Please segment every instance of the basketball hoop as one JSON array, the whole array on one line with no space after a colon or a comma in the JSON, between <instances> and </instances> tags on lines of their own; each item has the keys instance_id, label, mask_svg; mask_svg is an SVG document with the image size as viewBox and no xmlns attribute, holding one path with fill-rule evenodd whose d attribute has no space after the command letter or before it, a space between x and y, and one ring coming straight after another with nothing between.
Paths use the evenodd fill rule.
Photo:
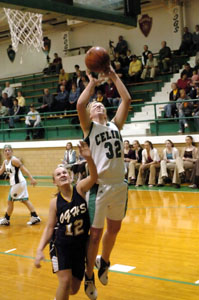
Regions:
<instances>
[{"instance_id":1,"label":"basketball hoop","mask_svg":"<svg viewBox=\"0 0 199 300\"><path fill-rule=\"evenodd\" d=\"M7 8L4 8L4 11L7 17L8 22L10 30L12 45L13 49L17 52L19 43L23 45L25 45L29 48L37 49L38 53L43 47L43 43L42 20L42 14L28 12L24 12Z\"/></svg>"}]
</instances>

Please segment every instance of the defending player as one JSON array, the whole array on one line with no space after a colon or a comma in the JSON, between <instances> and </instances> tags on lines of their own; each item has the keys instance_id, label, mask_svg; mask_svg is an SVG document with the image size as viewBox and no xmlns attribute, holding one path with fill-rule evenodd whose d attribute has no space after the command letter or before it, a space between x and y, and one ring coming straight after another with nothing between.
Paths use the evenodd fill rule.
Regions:
<instances>
[{"instance_id":1,"label":"defending player","mask_svg":"<svg viewBox=\"0 0 199 300\"><path fill-rule=\"evenodd\" d=\"M90 176L80 181L76 186L72 187L71 183L71 179L67 170L63 167L56 168L53 175L54 184L56 184L59 191L56 198L52 199L50 206L48 222L41 239L37 252L35 262L35 266L39 268L40 266L40 261L44 259L43 251L48 242L52 240L50 247L50 255L52 260L53 270L58 276L59 285L56 294L56 300L65 300L69 299L69 295L77 293L84 275L86 251L86 246L90 224L86 201L85 200L85 194L94 184L97 180L97 172L96 167L91 156L90 150L88 146L85 142L80 142L79 151L80 153L87 161Z\"/></svg>"},{"instance_id":2,"label":"defending player","mask_svg":"<svg viewBox=\"0 0 199 300\"><path fill-rule=\"evenodd\" d=\"M97 292L95 285L93 268L95 263L98 269L98 275L99 279L104 286L108 283L108 269L110 265L110 255L115 243L116 237L121 227L121 222L125 215L127 195L127 185L124 181L124 165L123 144L120 132L127 117L131 98L126 88L111 66L105 76L111 78L114 83L122 99L122 101L116 112L115 116L111 122L107 122L107 117L106 108L100 102L93 102L87 106L94 89L99 81L88 74L90 82L80 96L77 104L77 108L81 127L86 141L90 147L92 155L98 171L98 183L90 192L90 197L88 203L89 212L91 223L90 237L87 256L87 266L85 276L85 291L88 297L93 300L97 298ZM100 240L102 236L105 217L107 221L107 228L102 240L102 256L96 258Z\"/></svg>"},{"instance_id":3,"label":"defending player","mask_svg":"<svg viewBox=\"0 0 199 300\"><path fill-rule=\"evenodd\" d=\"M8 204L6 213L4 218L0 219L0 225L10 226L10 218L12 214L14 207L14 201L20 201L27 207L30 212L31 216L30 221L27 222L28 225L33 225L39 223L41 220L35 211L35 209L31 202L29 201L29 197L27 188L27 184L22 172L29 178L31 184L34 186L37 184L35 180L19 159L13 156L13 151L11 145L4 145L4 153L5 159L0 169L0 175L5 172L9 175L11 188L8 197Z\"/></svg>"}]
</instances>

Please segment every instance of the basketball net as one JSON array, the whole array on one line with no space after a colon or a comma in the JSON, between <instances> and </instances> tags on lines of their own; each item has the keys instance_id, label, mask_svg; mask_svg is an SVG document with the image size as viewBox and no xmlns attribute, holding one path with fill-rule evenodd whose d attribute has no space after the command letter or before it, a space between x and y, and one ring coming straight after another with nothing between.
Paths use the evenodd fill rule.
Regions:
<instances>
[{"instance_id":1,"label":"basketball net","mask_svg":"<svg viewBox=\"0 0 199 300\"><path fill-rule=\"evenodd\" d=\"M19 43L26 46L30 49L35 49L39 52L43 46L43 42L42 21L42 14L28 12L24 12L7 8L4 8L4 11L7 17L8 22L10 30L12 45L13 49L17 52Z\"/></svg>"}]
</instances>

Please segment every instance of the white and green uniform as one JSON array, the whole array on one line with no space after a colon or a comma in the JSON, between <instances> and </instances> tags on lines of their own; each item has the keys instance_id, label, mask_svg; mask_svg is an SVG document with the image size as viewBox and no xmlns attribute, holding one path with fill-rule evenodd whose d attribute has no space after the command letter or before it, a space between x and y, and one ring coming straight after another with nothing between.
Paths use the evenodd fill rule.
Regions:
<instances>
[{"instance_id":1,"label":"white and green uniform","mask_svg":"<svg viewBox=\"0 0 199 300\"><path fill-rule=\"evenodd\" d=\"M27 185L26 181L20 169L20 167L15 167L17 166L12 165L12 159L17 157L13 156L12 157L10 160L5 160L5 168L6 172L9 176L10 182L10 186L11 186L8 198L8 200L15 200L13 201L20 200L28 200L29 195L28 197Z\"/></svg>"},{"instance_id":2,"label":"white and green uniform","mask_svg":"<svg viewBox=\"0 0 199 300\"><path fill-rule=\"evenodd\" d=\"M96 165L98 174L98 179L97 184L90 190L88 198L88 205L91 223L93 227L99 228L103 228L104 220L106 217L112 220L122 220L125 215L127 194L127 185L124 181L125 176L123 142L122 138L116 125L112 122L107 122L106 125L102 125L96 122L92 122L89 134L85 140L88 144L91 150L92 157Z\"/></svg>"}]
</instances>

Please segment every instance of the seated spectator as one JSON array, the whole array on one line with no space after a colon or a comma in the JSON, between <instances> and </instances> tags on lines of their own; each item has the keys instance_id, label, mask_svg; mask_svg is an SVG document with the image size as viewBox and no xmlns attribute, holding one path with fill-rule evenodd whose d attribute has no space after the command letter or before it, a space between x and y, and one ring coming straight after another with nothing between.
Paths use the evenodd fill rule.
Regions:
<instances>
[{"instance_id":1,"label":"seated spectator","mask_svg":"<svg viewBox=\"0 0 199 300\"><path fill-rule=\"evenodd\" d=\"M105 83L105 95L108 101L110 106L117 106L118 102L120 98L117 90L112 80L110 78L107 81L106 85Z\"/></svg>"},{"instance_id":2,"label":"seated spectator","mask_svg":"<svg viewBox=\"0 0 199 300\"><path fill-rule=\"evenodd\" d=\"M191 84L195 84L199 86L199 78L198 71L197 70L193 70L192 74L193 74L191 78Z\"/></svg>"},{"instance_id":3,"label":"seated spectator","mask_svg":"<svg viewBox=\"0 0 199 300\"><path fill-rule=\"evenodd\" d=\"M120 54L118 53L120 52L115 52L115 57L113 61L113 64L112 65L115 70L117 64L120 63L120 66L123 67L124 62Z\"/></svg>"},{"instance_id":4,"label":"seated spectator","mask_svg":"<svg viewBox=\"0 0 199 300\"><path fill-rule=\"evenodd\" d=\"M114 60L115 56L115 52L113 44L114 42L110 40L109 41L109 45L108 52L110 59L111 65Z\"/></svg>"},{"instance_id":5,"label":"seated spectator","mask_svg":"<svg viewBox=\"0 0 199 300\"><path fill-rule=\"evenodd\" d=\"M186 91L183 89L181 90L180 91L180 96L177 100L176 105L178 110L178 114L180 119L179 120L179 129L178 133L184 133L186 128L188 127L187 119L184 118L187 117L192 116L193 108L193 103L189 101L190 102L182 102L180 101L189 100L190 98L190 97L186 95Z\"/></svg>"},{"instance_id":6,"label":"seated spectator","mask_svg":"<svg viewBox=\"0 0 199 300\"><path fill-rule=\"evenodd\" d=\"M198 158L198 149L194 146L193 137L191 136L186 136L185 141L186 145L182 152L182 156L176 158L176 163L174 171L173 180L173 184L174 184L176 188L180 188L181 179L186 179L186 171L191 169L192 171L197 160Z\"/></svg>"},{"instance_id":7,"label":"seated spectator","mask_svg":"<svg viewBox=\"0 0 199 300\"><path fill-rule=\"evenodd\" d=\"M62 85L65 86L65 90L69 92L71 90L72 84L72 80L67 80L69 81L64 80L63 79L61 83L58 83L57 89L57 93L58 93L62 90L60 88Z\"/></svg>"},{"instance_id":8,"label":"seated spectator","mask_svg":"<svg viewBox=\"0 0 199 300\"><path fill-rule=\"evenodd\" d=\"M54 99L53 95L51 94L50 93L48 88L45 88L44 90L44 94L42 98L42 104L41 106L37 108L39 112L43 113L44 112L51 112L53 111Z\"/></svg>"},{"instance_id":9,"label":"seated spectator","mask_svg":"<svg viewBox=\"0 0 199 300\"><path fill-rule=\"evenodd\" d=\"M26 102L24 97L23 96L21 91L19 90L17 91L17 95L16 99L18 100L18 104L21 108L21 112L22 114L25 113L26 106L25 108L26 104Z\"/></svg>"},{"instance_id":10,"label":"seated spectator","mask_svg":"<svg viewBox=\"0 0 199 300\"><path fill-rule=\"evenodd\" d=\"M22 112L22 106L21 108L18 104L18 100L16 99L14 99L13 104L13 109L12 107L13 112L11 117L9 119L9 128L15 128L15 127L14 123L18 121L19 121L20 117L20 115L24 114Z\"/></svg>"},{"instance_id":11,"label":"seated spectator","mask_svg":"<svg viewBox=\"0 0 199 300\"><path fill-rule=\"evenodd\" d=\"M191 99L196 99L197 92L198 86L199 85L195 82L194 82L190 84L191 86L189 90L188 96L189 95Z\"/></svg>"},{"instance_id":12,"label":"seated spectator","mask_svg":"<svg viewBox=\"0 0 199 300\"><path fill-rule=\"evenodd\" d=\"M190 80L188 79L186 74L184 73L183 75L181 72L181 77L182 78L178 79L177 84L178 89L183 89L187 92L185 93L188 93L190 89Z\"/></svg>"},{"instance_id":13,"label":"seated spectator","mask_svg":"<svg viewBox=\"0 0 199 300\"><path fill-rule=\"evenodd\" d=\"M186 74L188 79L192 79L191 78L193 74L193 70L190 65L191 64L187 63L184 65L184 68L182 72L181 71L181 75L182 75Z\"/></svg>"},{"instance_id":14,"label":"seated spectator","mask_svg":"<svg viewBox=\"0 0 199 300\"><path fill-rule=\"evenodd\" d=\"M128 48L128 45L126 39L125 41L123 37L121 34L118 38L118 42L115 48L115 52L118 52L119 54L123 54L125 55Z\"/></svg>"},{"instance_id":15,"label":"seated spectator","mask_svg":"<svg viewBox=\"0 0 199 300\"><path fill-rule=\"evenodd\" d=\"M10 99L7 94L8 93L3 93L2 96L2 100L1 98L2 104L2 105L8 108L9 112L9 114L12 114L13 101L11 97Z\"/></svg>"},{"instance_id":16,"label":"seated spectator","mask_svg":"<svg viewBox=\"0 0 199 300\"><path fill-rule=\"evenodd\" d=\"M9 109L5 106L3 105L1 99L0 102L0 117L3 117L8 115L9 113Z\"/></svg>"},{"instance_id":17,"label":"seated spectator","mask_svg":"<svg viewBox=\"0 0 199 300\"><path fill-rule=\"evenodd\" d=\"M190 188L195 189L199 189L199 159L197 159L194 165L191 176L190 180L191 184L192 185L189 185Z\"/></svg>"},{"instance_id":18,"label":"seated spectator","mask_svg":"<svg viewBox=\"0 0 199 300\"><path fill-rule=\"evenodd\" d=\"M157 149L153 148L153 144L149 141L145 141L144 145L144 149L142 152L142 163L139 169L138 178L137 176L136 186L142 186L144 183L144 177L146 174L146 170L149 170L149 180L148 183L150 188L156 184L156 174L159 169L160 165L160 160L159 155Z\"/></svg>"},{"instance_id":19,"label":"seated spectator","mask_svg":"<svg viewBox=\"0 0 199 300\"><path fill-rule=\"evenodd\" d=\"M132 58L132 60L129 66L129 71L128 73L130 77L130 81L133 82L137 82L139 81L142 68L142 64L140 60L138 60L136 55L133 55Z\"/></svg>"},{"instance_id":20,"label":"seated spectator","mask_svg":"<svg viewBox=\"0 0 199 300\"><path fill-rule=\"evenodd\" d=\"M199 50L199 25L196 25L195 28L195 32L193 34L193 46L192 50L195 50L193 51L198 52Z\"/></svg>"},{"instance_id":21,"label":"seated spectator","mask_svg":"<svg viewBox=\"0 0 199 300\"><path fill-rule=\"evenodd\" d=\"M27 133L26 140L30 140L30 135L32 135L32 138L35 139L39 137L39 129L36 129L41 126L41 118L38 111L36 111L34 106L32 103L30 106L30 110L27 115L25 119L26 129L27 127Z\"/></svg>"},{"instance_id":22,"label":"seated spectator","mask_svg":"<svg viewBox=\"0 0 199 300\"><path fill-rule=\"evenodd\" d=\"M61 84L63 80L64 80L68 81L69 79L69 74L64 72L66 71L62 68L60 71L59 76L59 84Z\"/></svg>"},{"instance_id":23,"label":"seated spectator","mask_svg":"<svg viewBox=\"0 0 199 300\"><path fill-rule=\"evenodd\" d=\"M115 63L115 71L118 75L123 82L125 79L125 73L122 67L121 66L120 62L116 62L118 63Z\"/></svg>"},{"instance_id":24,"label":"seated spectator","mask_svg":"<svg viewBox=\"0 0 199 300\"><path fill-rule=\"evenodd\" d=\"M128 174L129 168L129 164L132 158L133 152L132 147L131 149L129 140L125 140L123 144L124 144L124 159L125 169L125 173L127 178L129 177Z\"/></svg>"},{"instance_id":25,"label":"seated spectator","mask_svg":"<svg viewBox=\"0 0 199 300\"><path fill-rule=\"evenodd\" d=\"M63 163L65 168L71 170L71 168L74 164L76 161L76 152L73 148L73 146L71 142L68 142L66 145L66 150L64 154L64 158L62 162ZM74 177L72 173L72 181Z\"/></svg>"},{"instance_id":26,"label":"seated spectator","mask_svg":"<svg viewBox=\"0 0 199 300\"><path fill-rule=\"evenodd\" d=\"M143 150L139 142L140 141L135 140L134 142L133 140L133 147L132 152L131 159L129 163L129 165L128 180L129 184L134 185L136 184L136 171L140 172L139 171L139 170L142 160L142 152Z\"/></svg>"},{"instance_id":27,"label":"seated spectator","mask_svg":"<svg viewBox=\"0 0 199 300\"><path fill-rule=\"evenodd\" d=\"M109 103L106 97L103 93L102 90L97 90L96 95L95 101L100 102L107 108L108 106L109 108Z\"/></svg>"},{"instance_id":28,"label":"seated spectator","mask_svg":"<svg viewBox=\"0 0 199 300\"><path fill-rule=\"evenodd\" d=\"M192 115L193 116L195 117L194 120L195 127L198 133L199 131L199 101L195 101L192 103L194 103L194 107ZM198 99L199 100L199 87L197 87L196 90L196 94L194 98L194 99Z\"/></svg>"},{"instance_id":29,"label":"seated spectator","mask_svg":"<svg viewBox=\"0 0 199 300\"><path fill-rule=\"evenodd\" d=\"M145 80L146 77L150 77L151 81L152 79L153 81L157 73L158 69L158 64L157 59L152 55L154 54L150 53L148 54L148 58L143 70L142 74L141 75L141 79Z\"/></svg>"},{"instance_id":30,"label":"seated spectator","mask_svg":"<svg viewBox=\"0 0 199 300\"><path fill-rule=\"evenodd\" d=\"M79 69L76 73L76 77L73 78L73 82L75 83L77 87L81 88L82 80L82 73Z\"/></svg>"},{"instance_id":31,"label":"seated spectator","mask_svg":"<svg viewBox=\"0 0 199 300\"><path fill-rule=\"evenodd\" d=\"M148 45L144 45L143 50L144 48L144 52L142 54L142 65L145 66L149 57L149 55L148 57L149 53L153 54L152 53L149 49L148 51Z\"/></svg>"},{"instance_id":32,"label":"seated spectator","mask_svg":"<svg viewBox=\"0 0 199 300\"><path fill-rule=\"evenodd\" d=\"M12 87L11 87L9 82L8 81L5 83L5 87L2 92L2 97L4 92L5 93L8 95L8 99L9 98L15 97L15 89Z\"/></svg>"},{"instance_id":33,"label":"seated spectator","mask_svg":"<svg viewBox=\"0 0 199 300\"><path fill-rule=\"evenodd\" d=\"M54 59L52 63L51 62L47 71L47 73L48 75L52 73L54 73L59 74L61 69L63 68L62 64L62 60L58 55L57 53L54 53Z\"/></svg>"},{"instance_id":34,"label":"seated spectator","mask_svg":"<svg viewBox=\"0 0 199 300\"><path fill-rule=\"evenodd\" d=\"M83 156L79 155L78 160L73 164L71 168L71 172L73 173L73 178L77 178L78 179L74 180L75 183L75 180L77 184L80 180L81 180L86 177L86 165L87 165L86 161Z\"/></svg>"},{"instance_id":35,"label":"seated spectator","mask_svg":"<svg viewBox=\"0 0 199 300\"><path fill-rule=\"evenodd\" d=\"M69 95L68 102L69 100L69 110L76 110L76 107L77 101L80 95L80 88L75 85L77 84L73 83L72 82L72 87L70 92Z\"/></svg>"},{"instance_id":36,"label":"seated spectator","mask_svg":"<svg viewBox=\"0 0 199 300\"><path fill-rule=\"evenodd\" d=\"M163 150L163 158L160 163L160 169L158 181L158 186L162 186L166 183L167 183L169 178L168 171L172 170L172 172L175 168L176 159L179 157L179 152L177 148L175 148L173 142L170 140L166 140L165 145L166 146Z\"/></svg>"},{"instance_id":37,"label":"seated spectator","mask_svg":"<svg viewBox=\"0 0 199 300\"><path fill-rule=\"evenodd\" d=\"M60 91L55 98L56 102L55 103L55 111L61 111L67 109L71 108L69 107L68 96L69 96L68 91L67 92L64 85L61 85L60 87Z\"/></svg>"},{"instance_id":38,"label":"seated spectator","mask_svg":"<svg viewBox=\"0 0 199 300\"><path fill-rule=\"evenodd\" d=\"M171 49L167 46L166 41L162 41L161 44L162 47L159 52L160 69L161 71L163 67L163 71L165 72L168 72L171 66L171 57L172 57L171 53Z\"/></svg>"},{"instance_id":39,"label":"seated spectator","mask_svg":"<svg viewBox=\"0 0 199 300\"><path fill-rule=\"evenodd\" d=\"M191 50L193 47L193 37L191 32L190 34L188 27L184 27L183 31L184 31L182 38L182 41L179 49L179 53L181 54L185 54L189 55L191 54Z\"/></svg>"},{"instance_id":40,"label":"seated spectator","mask_svg":"<svg viewBox=\"0 0 199 300\"><path fill-rule=\"evenodd\" d=\"M88 77L86 75L82 75L81 78L80 88L80 92L82 92L88 84Z\"/></svg>"},{"instance_id":41,"label":"seated spectator","mask_svg":"<svg viewBox=\"0 0 199 300\"><path fill-rule=\"evenodd\" d=\"M132 59L132 56L131 51L129 48L126 53L125 60L123 62L123 67L125 75L129 74L128 73L130 63Z\"/></svg>"},{"instance_id":42,"label":"seated spectator","mask_svg":"<svg viewBox=\"0 0 199 300\"><path fill-rule=\"evenodd\" d=\"M167 104L164 108L165 116L166 118L170 118L174 116L176 112L176 103L170 103L172 104ZM180 93L176 83L172 83L171 86L172 91L170 92L169 97L169 101L175 101L180 97Z\"/></svg>"}]
</instances>

